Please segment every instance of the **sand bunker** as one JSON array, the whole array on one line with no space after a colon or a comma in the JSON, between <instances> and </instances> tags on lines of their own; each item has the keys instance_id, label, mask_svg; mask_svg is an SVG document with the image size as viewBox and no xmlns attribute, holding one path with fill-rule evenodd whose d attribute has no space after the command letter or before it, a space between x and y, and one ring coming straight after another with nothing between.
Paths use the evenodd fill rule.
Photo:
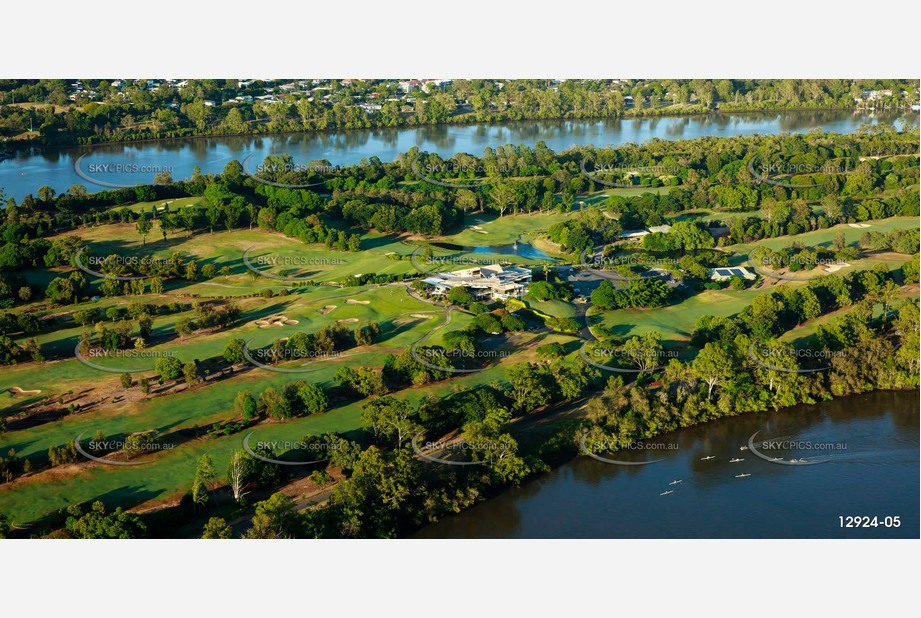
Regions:
<instances>
[{"instance_id":1,"label":"sand bunker","mask_svg":"<svg viewBox=\"0 0 921 618\"><path fill-rule=\"evenodd\" d=\"M14 398L30 396L36 395L41 393L41 390L24 390L18 387L13 386L8 389Z\"/></svg>"},{"instance_id":2,"label":"sand bunker","mask_svg":"<svg viewBox=\"0 0 921 618\"><path fill-rule=\"evenodd\" d=\"M355 304L366 305L370 304L370 301L366 300L357 300L349 298L346 301L347 304Z\"/></svg>"},{"instance_id":3,"label":"sand bunker","mask_svg":"<svg viewBox=\"0 0 921 618\"><path fill-rule=\"evenodd\" d=\"M833 273L838 271L843 268L850 267L850 263L846 263L842 264L833 264L825 266L825 272L829 273Z\"/></svg>"},{"instance_id":4,"label":"sand bunker","mask_svg":"<svg viewBox=\"0 0 921 618\"><path fill-rule=\"evenodd\" d=\"M435 315L433 314L428 314L414 313L409 315L411 317L423 319L429 319L435 317Z\"/></svg>"},{"instance_id":5,"label":"sand bunker","mask_svg":"<svg viewBox=\"0 0 921 618\"><path fill-rule=\"evenodd\" d=\"M253 323L260 328L265 328L287 326L295 325L299 323L297 320L290 319L283 315L279 315L257 320Z\"/></svg>"},{"instance_id":6,"label":"sand bunker","mask_svg":"<svg viewBox=\"0 0 921 618\"><path fill-rule=\"evenodd\" d=\"M866 228L871 227L869 224L861 223L849 223L848 225L853 228Z\"/></svg>"},{"instance_id":7,"label":"sand bunker","mask_svg":"<svg viewBox=\"0 0 921 618\"><path fill-rule=\"evenodd\" d=\"M323 307L323 308L319 310L321 314L325 315L329 313L337 307L337 305L327 305Z\"/></svg>"},{"instance_id":8,"label":"sand bunker","mask_svg":"<svg viewBox=\"0 0 921 618\"><path fill-rule=\"evenodd\" d=\"M336 321L339 323L356 323L359 321L358 318L344 318L346 319L340 319Z\"/></svg>"}]
</instances>

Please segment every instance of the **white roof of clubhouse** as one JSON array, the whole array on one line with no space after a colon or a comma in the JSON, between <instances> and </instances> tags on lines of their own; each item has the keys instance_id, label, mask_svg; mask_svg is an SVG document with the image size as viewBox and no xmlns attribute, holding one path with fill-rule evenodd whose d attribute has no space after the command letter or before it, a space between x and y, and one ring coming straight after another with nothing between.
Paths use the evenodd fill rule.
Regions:
<instances>
[{"instance_id":1,"label":"white roof of clubhouse","mask_svg":"<svg viewBox=\"0 0 921 618\"><path fill-rule=\"evenodd\" d=\"M524 286L531 281L531 270L526 268L511 266L504 267L498 264L490 264L431 276L422 280L427 283L436 287L436 293L443 293L454 287L466 287L478 290L486 290L492 293L496 298L505 298L511 296L520 296Z\"/></svg>"}]
</instances>

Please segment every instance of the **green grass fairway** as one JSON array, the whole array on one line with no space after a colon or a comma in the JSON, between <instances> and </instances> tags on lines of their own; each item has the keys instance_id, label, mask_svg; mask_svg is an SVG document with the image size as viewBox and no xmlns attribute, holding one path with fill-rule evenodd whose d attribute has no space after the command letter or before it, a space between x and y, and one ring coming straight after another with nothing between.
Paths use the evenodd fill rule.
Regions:
<instances>
[{"instance_id":1,"label":"green grass fairway","mask_svg":"<svg viewBox=\"0 0 921 618\"><path fill-rule=\"evenodd\" d=\"M241 448L245 432L216 439L186 442L174 449L159 453L151 463L141 466L106 466L98 464L81 464L76 472L64 475L40 473L12 489L8 484L0 488L0 510L17 523L26 523L57 509L99 497L111 504L131 505L172 495L190 488L197 458L206 453L213 457L216 471L221 475L233 450ZM239 390L248 389L257 393L268 386L278 386L300 379L327 387L332 385L332 375L341 363L325 363L313 373L284 375L256 368L233 378L233 389L219 382L186 392L144 402L131 408L115 406L107 408L104 414L89 414L25 431L11 432L0 436L0 449L15 448L20 455L34 456L46 451L48 447L71 441L81 432L103 429L107 435L156 428L166 433L194 426L203 427L232 417L232 401ZM284 423L266 422L256 428L258 440L299 440L305 435L334 431L344 433L360 431L360 411L366 400L359 400L318 415L297 418ZM483 371L403 391L399 394L414 404L424 395L440 399L457 388L506 381L503 365L495 365ZM354 365L380 365L384 353L372 351L362 357L354 356ZM517 362L534 358L531 350L506 361ZM532 348L551 339L530 335ZM427 332L434 320L421 320Z\"/></svg>"},{"instance_id":2,"label":"green grass fairway","mask_svg":"<svg viewBox=\"0 0 921 618\"><path fill-rule=\"evenodd\" d=\"M170 282L170 289L182 288L183 293L210 296L250 294L269 287L276 288L294 283L269 277L252 278L243 261L243 255L249 248L248 259L256 269L278 277L325 282L341 282L351 276L369 273L386 274L401 274L415 271L409 261L389 259L388 253L409 255L416 247L400 242L396 237L375 233L362 234L362 251L352 252L331 250L319 243L308 245L278 233L267 233L258 229L208 232L204 231L191 236L180 233L163 238L156 227L143 243L133 224L114 224L80 229L73 232L88 241L93 254L102 257L110 255L129 256L153 255L164 260L176 252L197 262L199 270L210 263L218 270L229 266L232 274L194 282Z\"/></svg>"},{"instance_id":3,"label":"green grass fairway","mask_svg":"<svg viewBox=\"0 0 921 618\"><path fill-rule=\"evenodd\" d=\"M775 238L765 239L749 243L743 243L727 246L727 250L734 252L736 255L745 256L758 246L764 246L776 251L781 249L794 241L801 242L808 247L822 246L827 247L831 245L837 232L843 230L847 244L857 243L863 233L871 231L888 232L897 229L918 229L918 217L895 217L887 219L862 222L870 226L865 228L855 228L848 224L840 224L827 229L808 232L792 236L783 236Z\"/></svg>"},{"instance_id":4,"label":"green grass fairway","mask_svg":"<svg viewBox=\"0 0 921 618\"><path fill-rule=\"evenodd\" d=\"M479 231L470 227L458 233L438 239L450 243L471 246L491 246L509 244L518 241L526 240L528 236L535 236L545 232L552 224L564 221L572 214L550 213L530 214L507 215L500 217L489 214L474 214L465 216L465 222L467 226L478 226Z\"/></svg>"},{"instance_id":5,"label":"green grass fairway","mask_svg":"<svg viewBox=\"0 0 921 618\"><path fill-rule=\"evenodd\" d=\"M649 193L658 195L663 194L667 194L673 187L613 187L600 191L583 194L576 197L575 202L577 208L580 201L590 206L601 205L609 198L614 196L627 197L633 197Z\"/></svg>"},{"instance_id":6,"label":"green grass fairway","mask_svg":"<svg viewBox=\"0 0 921 618\"><path fill-rule=\"evenodd\" d=\"M670 346L683 345L689 340L695 323L702 316L708 314L729 317L739 312L752 302L753 298L762 292L755 290L726 290L706 290L675 305L653 309L621 309L600 313L596 310L590 310L590 324L602 324L611 329L614 334L623 337L629 337L654 332L661 334L663 342Z\"/></svg>"},{"instance_id":7,"label":"green grass fairway","mask_svg":"<svg viewBox=\"0 0 921 618\"><path fill-rule=\"evenodd\" d=\"M139 202L126 207L133 212L141 212L150 213L152 209L156 209L156 212L160 212L165 205L169 205L171 213L186 207L198 204L204 200L200 197L187 197L185 198L178 198L159 200L148 202Z\"/></svg>"}]
</instances>

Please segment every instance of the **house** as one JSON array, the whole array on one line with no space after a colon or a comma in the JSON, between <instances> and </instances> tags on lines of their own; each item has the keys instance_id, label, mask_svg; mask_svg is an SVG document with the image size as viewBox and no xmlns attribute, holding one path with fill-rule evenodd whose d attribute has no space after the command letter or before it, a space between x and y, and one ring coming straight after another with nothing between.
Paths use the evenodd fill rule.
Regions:
<instances>
[{"instance_id":1,"label":"house","mask_svg":"<svg viewBox=\"0 0 921 618\"><path fill-rule=\"evenodd\" d=\"M417 89L421 88L423 84L421 80L415 79L410 80L401 81L397 84L400 91L407 94Z\"/></svg>"},{"instance_id":2,"label":"house","mask_svg":"<svg viewBox=\"0 0 921 618\"><path fill-rule=\"evenodd\" d=\"M452 272L435 275L422 280L433 287L432 295L446 295L453 287L467 287L478 300L496 300L503 301L513 298L521 298L532 277L531 270L526 268L494 264L490 264Z\"/></svg>"},{"instance_id":3,"label":"house","mask_svg":"<svg viewBox=\"0 0 921 618\"><path fill-rule=\"evenodd\" d=\"M215 107L215 101L211 100L203 100L203 105L207 107Z\"/></svg>"},{"instance_id":4,"label":"house","mask_svg":"<svg viewBox=\"0 0 921 618\"><path fill-rule=\"evenodd\" d=\"M433 79L427 79L423 80L419 80L421 83L420 87L424 92L428 93L435 89L444 89L448 86L453 85L453 80Z\"/></svg>"},{"instance_id":5,"label":"house","mask_svg":"<svg viewBox=\"0 0 921 618\"><path fill-rule=\"evenodd\" d=\"M722 267L718 268L710 269L709 274L711 280L718 281L724 281L729 279L734 276L737 276L747 280L751 280L756 278L755 274L752 273L743 267Z\"/></svg>"},{"instance_id":6,"label":"house","mask_svg":"<svg viewBox=\"0 0 921 618\"><path fill-rule=\"evenodd\" d=\"M620 238L625 239L631 239L640 238L651 233L667 233L671 230L671 225L663 224L665 225L651 226L647 229L637 230L623 230L620 234Z\"/></svg>"}]
</instances>

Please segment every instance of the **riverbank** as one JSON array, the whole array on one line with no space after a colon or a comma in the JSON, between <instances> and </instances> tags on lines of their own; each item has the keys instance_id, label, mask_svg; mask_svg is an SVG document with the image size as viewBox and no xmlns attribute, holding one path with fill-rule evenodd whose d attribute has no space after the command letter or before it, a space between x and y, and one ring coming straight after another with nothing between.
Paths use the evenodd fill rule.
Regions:
<instances>
[{"instance_id":1,"label":"riverbank","mask_svg":"<svg viewBox=\"0 0 921 618\"><path fill-rule=\"evenodd\" d=\"M692 106L683 107L673 106L662 108L627 108L622 114L579 117L567 117L477 120L468 117L474 113L459 115L456 121L432 123L407 123L394 126L378 126L339 128L321 130L228 132L200 133L193 132L183 135L156 135L148 138L127 140L119 139L85 142L43 142L41 138L25 140L7 140L2 143L5 151L12 153L35 149L45 154L76 148L86 149L101 146L123 146L194 139L210 139L339 135L364 131L400 130L445 127L466 127L480 125L492 126L515 123L544 122L593 122L624 119L648 119L757 114L815 112L835 112L899 114L911 112L911 105L906 105L895 108L877 109L862 107L768 107L752 109Z\"/></svg>"},{"instance_id":2,"label":"riverbank","mask_svg":"<svg viewBox=\"0 0 921 618\"><path fill-rule=\"evenodd\" d=\"M918 538L918 440L919 408L917 392L879 390L812 404L723 418L645 440L646 451L619 452L618 459L636 462L655 458L663 461L646 465L618 466L579 456L473 507L415 531L415 538ZM790 457L828 458L822 465L788 466L765 461L742 449L755 432L759 441L786 437L793 442L840 445L839 450L792 449L772 452ZM851 528L839 526L839 515L879 516L877 527ZM885 524L884 517L899 517L899 525Z\"/></svg>"}]
</instances>

